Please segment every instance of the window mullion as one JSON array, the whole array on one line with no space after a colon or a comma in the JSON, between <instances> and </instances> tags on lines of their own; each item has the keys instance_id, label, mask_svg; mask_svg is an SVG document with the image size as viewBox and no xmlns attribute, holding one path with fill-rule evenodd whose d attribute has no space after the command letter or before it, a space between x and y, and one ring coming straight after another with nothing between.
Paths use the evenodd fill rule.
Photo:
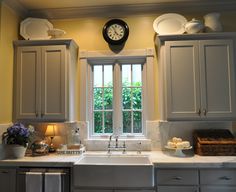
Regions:
<instances>
[{"instance_id":1,"label":"window mullion","mask_svg":"<svg viewBox=\"0 0 236 192\"><path fill-rule=\"evenodd\" d=\"M114 103L113 110L114 108L113 121L113 133L118 135L120 131L119 129L121 128L121 123L122 117L121 119L122 109L122 105L121 100L122 102L121 95L121 90L122 92L121 85L121 72L120 65L117 63L115 63L114 66L114 77L113 81L114 93L113 99Z\"/></svg>"}]
</instances>

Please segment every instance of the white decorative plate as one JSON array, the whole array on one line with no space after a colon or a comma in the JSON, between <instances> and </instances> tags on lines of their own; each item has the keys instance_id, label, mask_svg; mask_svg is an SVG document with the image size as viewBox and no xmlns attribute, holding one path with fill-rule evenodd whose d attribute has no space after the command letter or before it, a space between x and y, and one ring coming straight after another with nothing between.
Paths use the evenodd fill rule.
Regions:
<instances>
[{"instance_id":1,"label":"white decorative plate","mask_svg":"<svg viewBox=\"0 0 236 192\"><path fill-rule=\"evenodd\" d=\"M153 23L153 27L155 32L160 35L178 34L183 34L185 31L184 27L187 22L187 19L183 16L179 14L174 13L170 13L168 14L164 14L156 18Z\"/></svg>"},{"instance_id":2,"label":"white decorative plate","mask_svg":"<svg viewBox=\"0 0 236 192\"><path fill-rule=\"evenodd\" d=\"M48 30L49 30L53 29L53 25L46 19L32 18L28 18L21 22L20 29L20 35L27 40L36 40L49 39L52 37L48 35Z\"/></svg>"}]
</instances>

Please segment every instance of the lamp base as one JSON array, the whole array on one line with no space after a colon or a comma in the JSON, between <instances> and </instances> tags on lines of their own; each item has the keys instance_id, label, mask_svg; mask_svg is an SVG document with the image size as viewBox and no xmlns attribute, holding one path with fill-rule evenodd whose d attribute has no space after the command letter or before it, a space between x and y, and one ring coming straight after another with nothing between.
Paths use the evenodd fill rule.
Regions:
<instances>
[{"instance_id":1,"label":"lamp base","mask_svg":"<svg viewBox=\"0 0 236 192\"><path fill-rule=\"evenodd\" d=\"M56 152L56 149L55 148L50 146L48 152L51 153Z\"/></svg>"}]
</instances>

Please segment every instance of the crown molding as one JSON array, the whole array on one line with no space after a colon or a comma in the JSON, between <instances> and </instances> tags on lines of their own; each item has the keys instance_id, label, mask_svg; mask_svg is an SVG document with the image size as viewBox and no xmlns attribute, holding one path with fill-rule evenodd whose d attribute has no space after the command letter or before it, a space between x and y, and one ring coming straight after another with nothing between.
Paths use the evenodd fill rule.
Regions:
<instances>
[{"instance_id":1,"label":"crown molding","mask_svg":"<svg viewBox=\"0 0 236 192\"><path fill-rule=\"evenodd\" d=\"M149 3L136 4L118 5L91 6L80 7L64 8L46 9L42 9L28 10L20 4L19 0L0 0L7 5L17 12L20 16L25 17L35 17L51 19L68 19L72 18L95 17L118 17L132 15L159 14L170 12L197 12L201 11L210 12L215 11L219 12L226 11L236 11L236 0L207 0L201 1L203 0L185 1L186 0L175 2L171 2Z\"/></svg>"},{"instance_id":2,"label":"crown molding","mask_svg":"<svg viewBox=\"0 0 236 192\"><path fill-rule=\"evenodd\" d=\"M18 15L22 17L26 17L28 14L28 10L21 5L18 0L1 0L2 2L3 3L14 10Z\"/></svg>"}]
</instances>

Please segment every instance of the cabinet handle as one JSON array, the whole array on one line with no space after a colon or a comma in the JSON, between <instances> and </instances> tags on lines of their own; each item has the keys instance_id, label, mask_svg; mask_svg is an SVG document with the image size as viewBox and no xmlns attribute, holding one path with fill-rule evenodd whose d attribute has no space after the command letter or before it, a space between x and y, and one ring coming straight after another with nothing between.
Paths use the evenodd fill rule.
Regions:
<instances>
[{"instance_id":1,"label":"cabinet handle","mask_svg":"<svg viewBox=\"0 0 236 192\"><path fill-rule=\"evenodd\" d=\"M7 171L1 171L1 173L6 174L10 172Z\"/></svg>"},{"instance_id":2,"label":"cabinet handle","mask_svg":"<svg viewBox=\"0 0 236 192\"><path fill-rule=\"evenodd\" d=\"M226 176L223 176L218 179L223 180L227 181L231 180L231 178Z\"/></svg>"},{"instance_id":3,"label":"cabinet handle","mask_svg":"<svg viewBox=\"0 0 236 192\"><path fill-rule=\"evenodd\" d=\"M203 111L204 116L206 116L207 112L207 110L205 108Z\"/></svg>"},{"instance_id":4,"label":"cabinet handle","mask_svg":"<svg viewBox=\"0 0 236 192\"><path fill-rule=\"evenodd\" d=\"M199 108L197 112L197 113L200 117L201 113L201 109Z\"/></svg>"},{"instance_id":5,"label":"cabinet handle","mask_svg":"<svg viewBox=\"0 0 236 192\"><path fill-rule=\"evenodd\" d=\"M38 113L36 113L36 117L38 117Z\"/></svg>"},{"instance_id":6,"label":"cabinet handle","mask_svg":"<svg viewBox=\"0 0 236 192\"><path fill-rule=\"evenodd\" d=\"M176 181L182 180L182 177L178 176L174 177L173 176L172 180L178 180Z\"/></svg>"}]
</instances>

